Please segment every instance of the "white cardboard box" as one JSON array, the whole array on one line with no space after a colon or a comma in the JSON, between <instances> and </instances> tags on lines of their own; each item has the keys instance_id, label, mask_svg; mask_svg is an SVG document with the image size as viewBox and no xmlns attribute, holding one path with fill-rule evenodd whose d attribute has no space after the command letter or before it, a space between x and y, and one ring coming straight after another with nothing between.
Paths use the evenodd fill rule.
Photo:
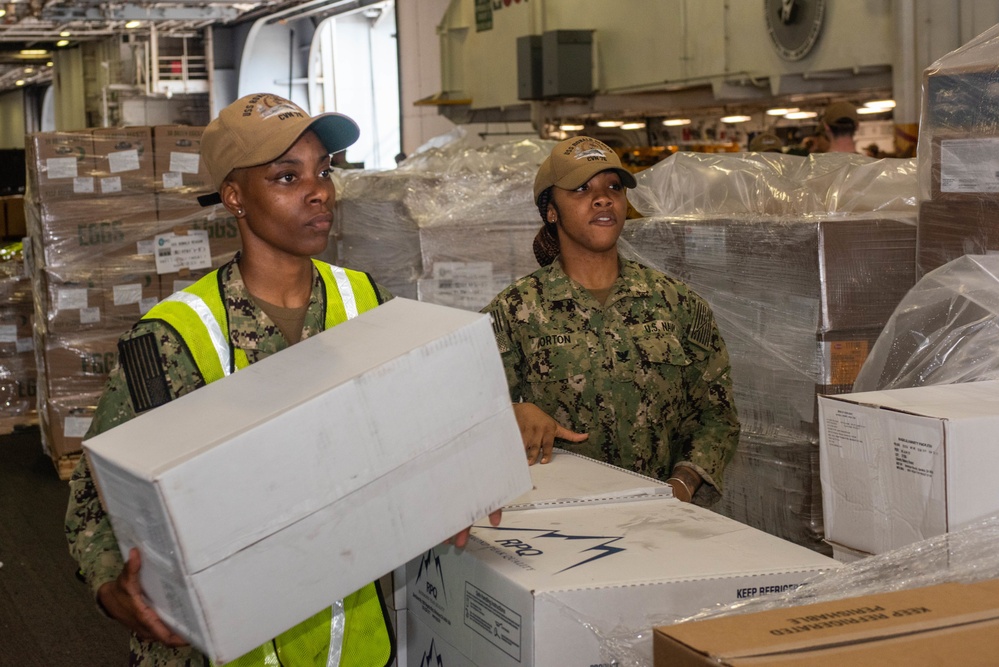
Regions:
<instances>
[{"instance_id":1,"label":"white cardboard box","mask_svg":"<svg viewBox=\"0 0 999 667\"><path fill-rule=\"evenodd\" d=\"M947 385L940 385L820 397L820 474L826 539L855 550L877 554L953 530L999 510L995 479L999 464L999 446L995 443L999 427L999 380Z\"/></svg>"},{"instance_id":2,"label":"white cardboard box","mask_svg":"<svg viewBox=\"0 0 999 667\"><path fill-rule=\"evenodd\" d=\"M570 504L624 502L641 498L672 497L672 488L664 482L584 456L555 448L550 463L530 465L532 489L504 507L504 513L535 508L561 506ZM383 583L390 592L388 605L397 611L407 607L406 576L406 565L395 570Z\"/></svg>"},{"instance_id":3,"label":"white cardboard box","mask_svg":"<svg viewBox=\"0 0 999 667\"><path fill-rule=\"evenodd\" d=\"M430 664L445 653L462 657L439 664L468 664L483 667L590 667L604 664L600 654L600 637L590 626L607 636L624 631L627 637L692 614L706 607L796 586L818 571L840 566L834 560L699 507L670 498L566 506L505 513L501 526L476 525L465 551L435 548L408 564L407 650L409 667Z\"/></svg>"},{"instance_id":4,"label":"white cardboard box","mask_svg":"<svg viewBox=\"0 0 999 667\"><path fill-rule=\"evenodd\" d=\"M397 298L358 317L84 442L123 553L137 545L143 554L142 586L162 619L219 663L233 659L442 541L530 488L528 469L489 319L484 315Z\"/></svg>"}]
</instances>

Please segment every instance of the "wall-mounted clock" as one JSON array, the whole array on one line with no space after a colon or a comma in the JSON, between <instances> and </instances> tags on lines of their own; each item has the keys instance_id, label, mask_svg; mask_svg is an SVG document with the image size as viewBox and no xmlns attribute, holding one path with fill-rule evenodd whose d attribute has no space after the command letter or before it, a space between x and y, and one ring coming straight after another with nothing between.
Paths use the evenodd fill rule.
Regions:
<instances>
[{"instance_id":1,"label":"wall-mounted clock","mask_svg":"<svg viewBox=\"0 0 999 667\"><path fill-rule=\"evenodd\" d=\"M789 61L797 61L808 55L818 40L823 24L825 9L825 0L764 0L766 24L771 39L780 57Z\"/></svg>"}]
</instances>

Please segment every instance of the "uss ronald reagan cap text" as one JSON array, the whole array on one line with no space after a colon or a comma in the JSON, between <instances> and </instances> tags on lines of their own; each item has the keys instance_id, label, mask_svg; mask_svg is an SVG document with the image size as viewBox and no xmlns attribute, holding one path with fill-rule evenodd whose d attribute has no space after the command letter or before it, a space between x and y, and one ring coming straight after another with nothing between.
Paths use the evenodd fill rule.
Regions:
<instances>
[{"instance_id":1,"label":"uss ronald reagan cap text","mask_svg":"<svg viewBox=\"0 0 999 667\"><path fill-rule=\"evenodd\" d=\"M542 192L552 186L572 190L584 184L598 173L610 169L618 172L624 185L629 188L633 188L637 185L634 176L623 167L617 154L606 144L592 137L579 136L562 141L556 145L540 167L534 183L534 197L536 202Z\"/></svg>"},{"instance_id":2,"label":"uss ronald reagan cap text","mask_svg":"<svg viewBox=\"0 0 999 667\"><path fill-rule=\"evenodd\" d=\"M307 130L313 130L330 154L344 150L356 141L360 133L357 124L347 116L332 112L312 117L296 104L280 96L268 93L257 93L240 98L222 110L217 118L206 127L202 136L201 155L216 191L211 194L197 197L202 207L222 202L218 190L225 179L233 169L256 166L268 163L283 155Z\"/></svg>"}]
</instances>

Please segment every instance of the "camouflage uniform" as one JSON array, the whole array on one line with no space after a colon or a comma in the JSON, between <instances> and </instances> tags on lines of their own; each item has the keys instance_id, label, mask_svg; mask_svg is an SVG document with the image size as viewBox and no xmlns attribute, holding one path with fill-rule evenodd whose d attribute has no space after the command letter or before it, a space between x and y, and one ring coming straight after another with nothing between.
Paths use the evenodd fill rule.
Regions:
<instances>
[{"instance_id":1,"label":"camouflage uniform","mask_svg":"<svg viewBox=\"0 0 999 667\"><path fill-rule=\"evenodd\" d=\"M723 472L737 445L739 426L733 400L728 355L707 303L682 283L632 261L620 260L621 271L603 308L591 294L569 278L557 261L514 283L498 295L486 309L492 318L513 401L533 402L567 428L590 435L584 443L558 443L574 452L666 480L675 465L691 465L707 483L704 494L712 495L708 485L720 492Z\"/></svg>"},{"instance_id":2,"label":"camouflage uniform","mask_svg":"<svg viewBox=\"0 0 999 667\"><path fill-rule=\"evenodd\" d=\"M86 457L82 457L70 481L70 497L65 527L71 551L95 596L101 586L116 579L123 568L123 560L108 518L99 500ZM284 349L289 345L278 328L253 301L243 282L237 263L238 256L218 270L222 278L224 300L229 317L230 339L234 347L244 349L251 364ZM158 342L160 358L172 399L194 391L206 384L186 347L173 330L157 321L140 321L119 339L125 341L153 332ZM126 369L119 365L111 372L86 438L93 437L133 418L136 414L131 401L126 376ZM161 644L142 641L132 634L130 664L145 667L188 667L207 665L209 660L194 648L171 649ZM317 271L313 268L313 290L303 325L302 340L324 330L324 294L322 281ZM376 284L380 303L390 299L392 295Z\"/></svg>"}]
</instances>

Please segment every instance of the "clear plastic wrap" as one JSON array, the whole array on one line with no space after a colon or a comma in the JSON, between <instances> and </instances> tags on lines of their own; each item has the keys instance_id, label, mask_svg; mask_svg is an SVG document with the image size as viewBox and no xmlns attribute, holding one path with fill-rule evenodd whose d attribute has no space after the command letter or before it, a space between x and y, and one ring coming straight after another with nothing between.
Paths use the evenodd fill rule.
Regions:
<instances>
[{"instance_id":1,"label":"clear plastic wrap","mask_svg":"<svg viewBox=\"0 0 999 667\"><path fill-rule=\"evenodd\" d=\"M532 196L534 175L555 142L536 140L513 141L487 145L474 143L462 132L420 150L391 171L337 172L339 195L337 217L338 258L344 266L365 270L396 294L476 311L485 306L494 295L513 280L536 269L531 243L541 223Z\"/></svg>"},{"instance_id":2,"label":"clear plastic wrap","mask_svg":"<svg viewBox=\"0 0 999 667\"><path fill-rule=\"evenodd\" d=\"M925 275L907 294L891 316L861 369L854 384L853 391L865 391L999 379L999 255L964 255Z\"/></svg>"},{"instance_id":3,"label":"clear plastic wrap","mask_svg":"<svg viewBox=\"0 0 999 667\"><path fill-rule=\"evenodd\" d=\"M999 218L999 63L999 24L978 36L963 46L941 57L924 71L918 147L919 175L920 224L918 266L921 273L927 273L964 254L982 254L999 249L999 232L995 232Z\"/></svg>"},{"instance_id":4,"label":"clear plastic wrap","mask_svg":"<svg viewBox=\"0 0 999 667\"><path fill-rule=\"evenodd\" d=\"M805 157L772 153L711 154L707 153L679 152L637 175L638 187L629 192L629 202L644 216L712 215L717 216L793 215L883 212L914 212L916 197L916 160L874 159L855 154L833 153Z\"/></svg>"},{"instance_id":5,"label":"clear plastic wrap","mask_svg":"<svg viewBox=\"0 0 999 667\"><path fill-rule=\"evenodd\" d=\"M950 582L970 583L999 577L999 516L991 516L953 533L945 534L876 556L871 556L813 576L801 586L782 592L706 609L690 617L650 618L648 626L641 628L613 628L582 617L566 608L565 612L590 628L600 638L602 658L609 663L624 667L652 667L652 629L656 626L671 625L682 622L837 600L859 596L921 587Z\"/></svg>"}]
</instances>

